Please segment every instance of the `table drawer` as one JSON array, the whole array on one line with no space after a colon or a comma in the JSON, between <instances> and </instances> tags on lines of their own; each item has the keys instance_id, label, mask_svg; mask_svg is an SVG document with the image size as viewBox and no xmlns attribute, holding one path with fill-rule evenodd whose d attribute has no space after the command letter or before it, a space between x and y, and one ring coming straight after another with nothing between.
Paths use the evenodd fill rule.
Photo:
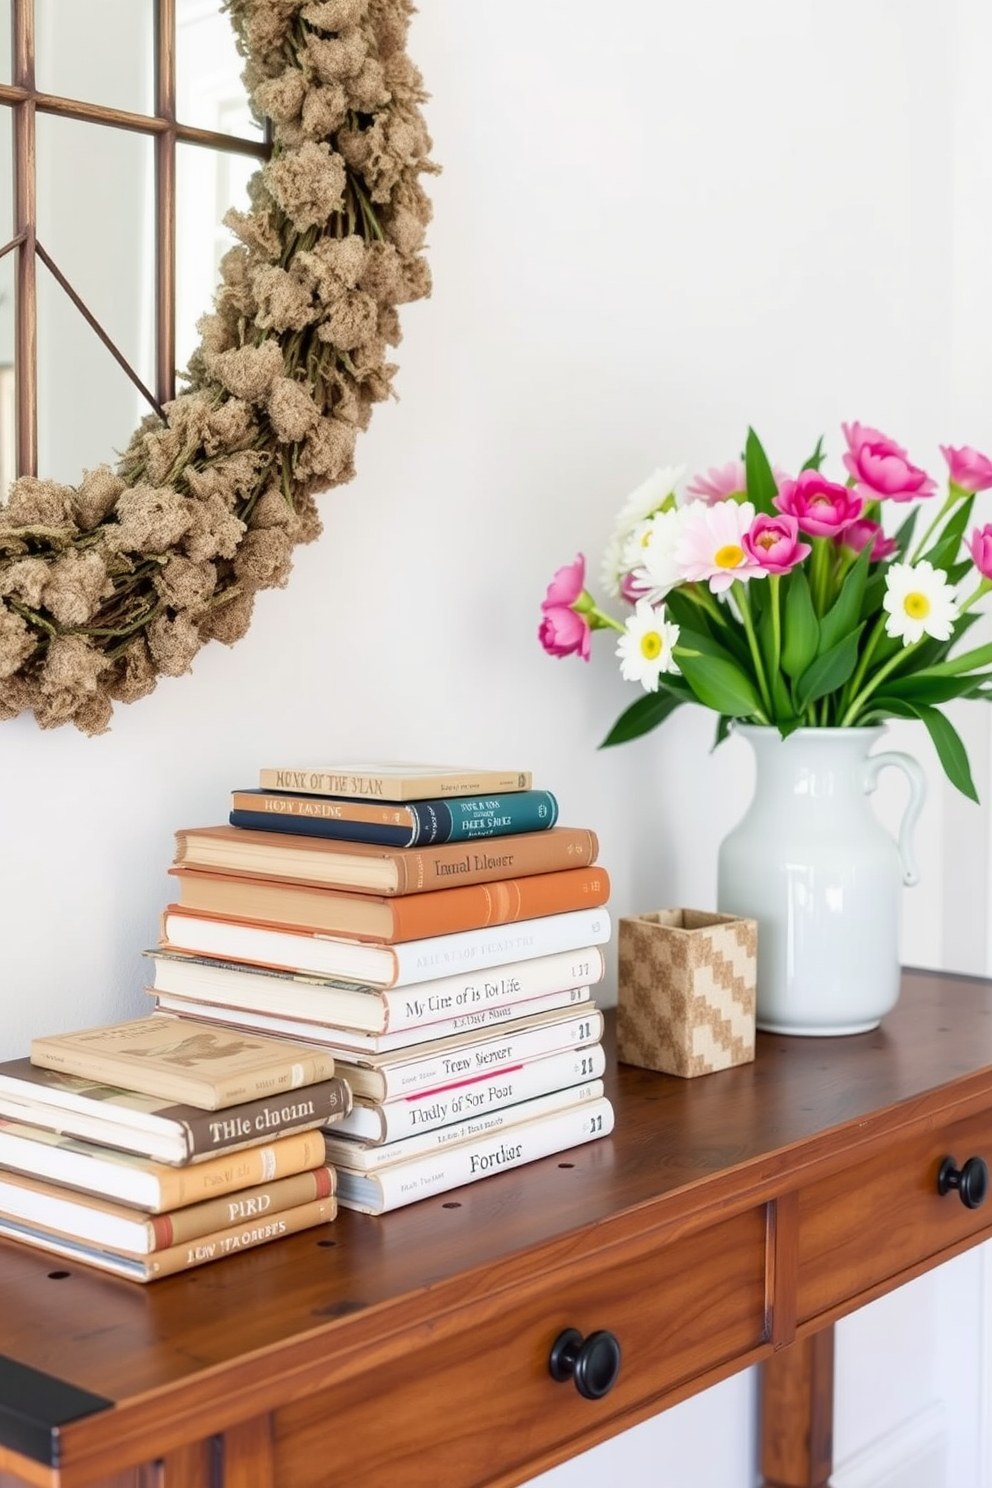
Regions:
<instances>
[{"instance_id":1,"label":"table drawer","mask_svg":"<svg viewBox=\"0 0 992 1488\"><path fill-rule=\"evenodd\" d=\"M966 1207L957 1191L938 1192L938 1176L943 1160L952 1156L958 1169L975 1156L992 1166L992 1113L987 1112L903 1143L896 1143L882 1155L801 1190L799 1199L798 1320L808 1321L884 1283L898 1284L901 1274L965 1240L986 1238L992 1231L992 1196L974 1208Z\"/></svg>"},{"instance_id":2,"label":"table drawer","mask_svg":"<svg viewBox=\"0 0 992 1488\"><path fill-rule=\"evenodd\" d=\"M577 1251L573 1264L541 1283L497 1296L477 1297L464 1312L414 1341L403 1359L338 1385L318 1399L298 1401L276 1413L274 1424L275 1480L303 1488L322 1488L331 1479L363 1488L402 1483L405 1488L439 1488L455 1463L459 1485L473 1488L499 1481L521 1481L550 1464L564 1447L577 1452L631 1423L621 1418L682 1383L757 1349L764 1339L766 1225L763 1205L693 1236L649 1248L645 1240L590 1256ZM622 1361L617 1382L602 1399L583 1398L572 1382L558 1383L549 1374L549 1358L555 1338L569 1327L585 1336L608 1329L621 1345Z\"/></svg>"}]
</instances>

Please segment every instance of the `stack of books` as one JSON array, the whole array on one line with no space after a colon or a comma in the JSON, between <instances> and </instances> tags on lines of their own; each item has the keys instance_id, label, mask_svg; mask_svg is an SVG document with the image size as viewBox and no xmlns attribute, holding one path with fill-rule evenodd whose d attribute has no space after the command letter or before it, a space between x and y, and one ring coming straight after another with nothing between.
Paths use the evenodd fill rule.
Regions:
<instances>
[{"instance_id":1,"label":"stack of books","mask_svg":"<svg viewBox=\"0 0 992 1488\"><path fill-rule=\"evenodd\" d=\"M605 972L603 949L610 936L608 875L596 862L599 841L590 829L561 826L553 793L532 788L530 773L397 765L261 771L259 788L233 791L229 823L176 832L177 900L164 911L160 945L147 953L154 967L149 987L159 1013L309 1043L328 1051L354 1095L353 1109L325 1136L341 1206L380 1213L605 1135L612 1129L613 1111L603 1089L602 1015L591 993Z\"/></svg>"},{"instance_id":2,"label":"stack of books","mask_svg":"<svg viewBox=\"0 0 992 1488\"><path fill-rule=\"evenodd\" d=\"M324 1148L327 1127L351 1111L351 1088L334 1070L333 1055L314 1046L224 1029L197 1029L154 1013L151 1017L32 1040L30 1057L0 1063L0 1235L141 1282L151 1281L334 1220L336 1175Z\"/></svg>"}]
</instances>

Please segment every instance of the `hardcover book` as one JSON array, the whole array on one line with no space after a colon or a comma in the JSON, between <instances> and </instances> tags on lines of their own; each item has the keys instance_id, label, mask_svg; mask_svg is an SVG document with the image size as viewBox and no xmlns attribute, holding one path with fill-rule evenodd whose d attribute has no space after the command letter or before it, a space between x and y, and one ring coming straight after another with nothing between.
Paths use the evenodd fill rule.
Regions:
<instances>
[{"instance_id":1,"label":"hardcover book","mask_svg":"<svg viewBox=\"0 0 992 1488\"><path fill-rule=\"evenodd\" d=\"M306 768L266 767L259 771L259 786L264 789L287 790L301 793L400 802L434 797L450 797L526 790L532 783L531 771L487 769L475 767L401 762L379 763L339 764Z\"/></svg>"},{"instance_id":2,"label":"hardcover book","mask_svg":"<svg viewBox=\"0 0 992 1488\"><path fill-rule=\"evenodd\" d=\"M81 1241L143 1256L195 1240L222 1229L332 1196L335 1186L335 1172L325 1164L308 1171L199 1202L165 1213L141 1211L29 1177L0 1172L0 1213L2 1217L68 1233Z\"/></svg>"},{"instance_id":3,"label":"hardcover book","mask_svg":"<svg viewBox=\"0 0 992 1488\"><path fill-rule=\"evenodd\" d=\"M410 987L458 973L476 974L503 964L609 942L611 931L610 911L602 907L562 912L499 927L469 930L386 945L294 929L263 925L246 920L186 911L177 905L169 905L162 915L162 948L277 969L364 982L378 988Z\"/></svg>"},{"instance_id":4,"label":"hardcover book","mask_svg":"<svg viewBox=\"0 0 992 1488\"><path fill-rule=\"evenodd\" d=\"M26 1058L0 1063L0 1115L172 1164L194 1163L331 1122L350 1108L351 1089L336 1075L295 1092L281 1092L226 1108L221 1116L190 1104L180 1104L34 1065Z\"/></svg>"},{"instance_id":5,"label":"hardcover book","mask_svg":"<svg viewBox=\"0 0 992 1488\"><path fill-rule=\"evenodd\" d=\"M148 1017L66 1033L37 1037L30 1042L30 1063L93 1081L105 1081L150 1095L215 1111L263 1096L292 1091L333 1076L333 1057L313 1047L219 1029L193 1030L179 1021L157 1013Z\"/></svg>"},{"instance_id":6,"label":"hardcover book","mask_svg":"<svg viewBox=\"0 0 992 1488\"><path fill-rule=\"evenodd\" d=\"M0 1216L0 1236L139 1282L147 1282L258 1247L277 1239L330 1222L337 1216L337 1201L333 1196L297 1206L272 1216L249 1220L188 1242L143 1257L88 1243L62 1232Z\"/></svg>"},{"instance_id":7,"label":"hardcover book","mask_svg":"<svg viewBox=\"0 0 992 1488\"><path fill-rule=\"evenodd\" d=\"M256 1140L252 1146L184 1166L165 1164L94 1141L79 1140L57 1127L51 1128L0 1118L0 1163L6 1168L152 1213L175 1210L217 1196L312 1169L324 1163L323 1129L310 1129L265 1142ZM49 1115L57 1122L65 1115L52 1108L50 1113L39 1111L39 1119Z\"/></svg>"},{"instance_id":8,"label":"hardcover book","mask_svg":"<svg viewBox=\"0 0 992 1488\"><path fill-rule=\"evenodd\" d=\"M382 1214L427 1197L487 1178L546 1156L607 1136L612 1131L614 1119L612 1104L606 1096L562 1111L554 1112L428 1154L399 1161L368 1172L337 1166L339 1205L372 1214Z\"/></svg>"},{"instance_id":9,"label":"hardcover book","mask_svg":"<svg viewBox=\"0 0 992 1488\"><path fill-rule=\"evenodd\" d=\"M551 830L558 818L558 801L550 791L534 789L479 797L434 798L406 803L373 804L341 797L313 796L291 792L271 793L252 787L232 792L229 821L234 827L404 847L464 842L480 838Z\"/></svg>"},{"instance_id":10,"label":"hardcover book","mask_svg":"<svg viewBox=\"0 0 992 1488\"><path fill-rule=\"evenodd\" d=\"M295 928L387 944L420 940L602 905L609 899L610 885L607 873L601 867L571 868L514 879L439 889L419 894L387 896L245 876L226 875L206 870L174 866L168 871L177 881L180 908L240 918L284 928Z\"/></svg>"},{"instance_id":11,"label":"hardcover book","mask_svg":"<svg viewBox=\"0 0 992 1488\"><path fill-rule=\"evenodd\" d=\"M162 993L155 994L157 1007L172 1015L223 1023L285 1038L314 1041L328 1046L337 1059L348 1060L390 1052L408 1053L426 1041L468 1034L478 1036L524 1018L566 1009L577 1011L591 1003L591 987L570 988L511 1004L499 1003L431 1023L400 1029L394 1033L364 1033L350 1028L257 1012Z\"/></svg>"},{"instance_id":12,"label":"hardcover book","mask_svg":"<svg viewBox=\"0 0 992 1488\"><path fill-rule=\"evenodd\" d=\"M600 945L587 945L473 972L442 976L412 987L380 988L373 985L285 971L158 948L144 952L153 965L150 991L214 1004L221 1008L291 1018L360 1035L396 1037L401 1044L441 1035L426 1031L425 1027L448 1019L476 1015L544 995L596 984L605 976L605 957Z\"/></svg>"},{"instance_id":13,"label":"hardcover book","mask_svg":"<svg viewBox=\"0 0 992 1488\"><path fill-rule=\"evenodd\" d=\"M379 1103L356 1100L350 1113L336 1127L341 1134L372 1142L391 1143L420 1132L446 1126L471 1115L477 1115L603 1076L606 1056L600 1043L577 1049L560 1051L438 1088Z\"/></svg>"},{"instance_id":14,"label":"hardcover book","mask_svg":"<svg viewBox=\"0 0 992 1488\"><path fill-rule=\"evenodd\" d=\"M590 866L596 859L599 844L595 833L585 828L556 827L542 832L521 833L496 842L450 843L431 848L393 848L372 843L353 842L220 825L177 830L175 866L340 890L358 890L384 895L407 895Z\"/></svg>"},{"instance_id":15,"label":"hardcover book","mask_svg":"<svg viewBox=\"0 0 992 1488\"><path fill-rule=\"evenodd\" d=\"M363 1140L330 1132L324 1132L324 1144L328 1162L339 1168L366 1173L417 1157L433 1154L454 1145L496 1133L536 1117L573 1109L603 1096L605 1087L603 1079L596 1079L534 1097L511 1106L501 1107L388 1143Z\"/></svg>"},{"instance_id":16,"label":"hardcover book","mask_svg":"<svg viewBox=\"0 0 992 1488\"><path fill-rule=\"evenodd\" d=\"M474 1032L428 1042L389 1054L365 1057L343 1054L337 1060L339 1075L347 1081L354 1095L364 1101L385 1102L418 1098L428 1093L518 1067L523 1063L562 1050L572 1050L596 1043L603 1037L604 1021L602 1012L590 1004L524 1020L514 1019L507 1026L480 1036ZM592 1077L592 1071L583 1071L579 1077Z\"/></svg>"}]
</instances>

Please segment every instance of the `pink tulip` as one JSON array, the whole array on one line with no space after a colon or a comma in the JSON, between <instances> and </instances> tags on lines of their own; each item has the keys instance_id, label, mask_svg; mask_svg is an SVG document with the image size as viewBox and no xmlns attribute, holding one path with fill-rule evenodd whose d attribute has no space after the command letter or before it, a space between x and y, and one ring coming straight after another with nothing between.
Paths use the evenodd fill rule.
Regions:
<instances>
[{"instance_id":1,"label":"pink tulip","mask_svg":"<svg viewBox=\"0 0 992 1488\"><path fill-rule=\"evenodd\" d=\"M766 572L772 574L786 573L811 553L811 546L798 540L799 525L795 515L773 517L760 513L742 538L742 546L746 554Z\"/></svg>"},{"instance_id":2,"label":"pink tulip","mask_svg":"<svg viewBox=\"0 0 992 1488\"><path fill-rule=\"evenodd\" d=\"M972 493L992 488L992 459L969 446L958 447L940 446L941 452L948 464L950 482L965 492Z\"/></svg>"},{"instance_id":3,"label":"pink tulip","mask_svg":"<svg viewBox=\"0 0 992 1488\"><path fill-rule=\"evenodd\" d=\"M733 461L721 467L712 467L703 475L697 475L686 488L686 496L704 500L709 506L734 496L744 497L746 490L746 479L744 463L740 461Z\"/></svg>"},{"instance_id":4,"label":"pink tulip","mask_svg":"<svg viewBox=\"0 0 992 1488\"><path fill-rule=\"evenodd\" d=\"M782 514L796 518L800 530L807 535L833 537L840 533L861 514L863 503L861 498L845 486L831 482L814 470L803 470L797 479L784 481L773 504Z\"/></svg>"},{"instance_id":5,"label":"pink tulip","mask_svg":"<svg viewBox=\"0 0 992 1488\"><path fill-rule=\"evenodd\" d=\"M542 605L542 618L538 633L540 643L548 654L559 658L577 653L588 662L591 652L591 628L587 618L572 607L584 594L585 566L584 555L579 554L574 562L557 570L548 586Z\"/></svg>"},{"instance_id":6,"label":"pink tulip","mask_svg":"<svg viewBox=\"0 0 992 1488\"><path fill-rule=\"evenodd\" d=\"M967 545L971 557L976 567L985 579L992 580L992 524L986 524L983 528L974 530Z\"/></svg>"},{"instance_id":7,"label":"pink tulip","mask_svg":"<svg viewBox=\"0 0 992 1488\"><path fill-rule=\"evenodd\" d=\"M904 449L875 428L855 423L841 425L849 450L843 457L844 465L854 480L854 491L866 501L888 499L899 502L932 496L936 490L935 482L921 469L910 462Z\"/></svg>"},{"instance_id":8,"label":"pink tulip","mask_svg":"<svg viewBox=\"0 0 992 1488\"><path fill-rule=\"evenodd\" d=\"M886 560L896 554L898 546L895 539L886 535L880 524L866 518L859 518L846 527L836 541L858 553L871 543L870 562L878 562Z\"/></svg>"}]
</instances>

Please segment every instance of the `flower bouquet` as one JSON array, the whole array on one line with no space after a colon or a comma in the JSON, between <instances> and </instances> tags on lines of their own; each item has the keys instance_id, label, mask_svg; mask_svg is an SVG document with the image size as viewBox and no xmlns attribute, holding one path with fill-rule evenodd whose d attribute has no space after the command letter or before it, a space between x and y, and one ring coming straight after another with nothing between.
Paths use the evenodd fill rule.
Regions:
<instances>
[{"instance_id":1,"label":"flower bouquet","mask_svg":"<svg viewBox=\"0 0 992 1488\"><path fill-rule=\"evenodd\" d=\"M964 745L940 706L955 698L992 697L992 643L953 653L980 614L975 604L992 586L992 523L970 529L975 493L992 487L992 460L970 447L940 447L947 464L946 495L939 502L936 482L910 460L902 447L875 429L856 422L843 425L845 477L835 481L824 472L823 438L794 478L772 466L754 430L748 432L743 458L695 478L677 495L682 469L656 470L623 504L604 557L600 584L607 595L630 608L623 622L607 613L586 587L584 556L556 571L543 600L539 639L549 655L590 657L592 631L613 630L621 674L644 689L603 740L606 746L628 741L658 726L682 703L697 702L719 714L717 744L735 719L776 728L784 738L800 727L872 726L890 718L919 719L927 727L947 776L965 795L977 800Z\"/></svg>"}]
</instances>

